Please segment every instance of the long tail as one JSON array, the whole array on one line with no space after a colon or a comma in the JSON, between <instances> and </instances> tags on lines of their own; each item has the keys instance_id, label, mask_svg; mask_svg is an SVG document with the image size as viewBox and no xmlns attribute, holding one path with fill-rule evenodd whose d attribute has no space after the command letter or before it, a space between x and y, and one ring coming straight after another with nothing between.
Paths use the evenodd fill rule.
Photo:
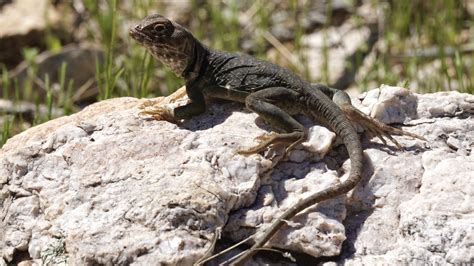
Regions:
<instances>
[{"instance_id":1,"label":"long tail","mask_svg":"<svg viewBox=\"0 0 474 266\"><path fill-rule=\"evenodd\" d=\"M319 97L315 100L311 96L310 107L311 113L315 116L324 119L326 123L342 140L348 152L351 163L350 173L348 178L338 186L326 190L336 190L332 193L336 193L334 196L346 193L355 187L360 180L363 168L363 153L359 137L354 127L350 121L337 105L325 97L321 101Z\"/></svg>"},{"instance_id":2,"label":"long tail","mask_svg":"<svg viewBox=\"0 0 474 266\"><path fill-rule=\"evenodd\" d=\"M271 226L265 230L265 232L255 238L255 244L247 251L241 254L231 265L241 265L249 258L257 252L259 248L263 246L279 229L283 225L290 219L303 210L320 202L348 192L358 184L361 178L363 162L363 154L359 138L356 131L353 126L336 104L335 104L324 95L314 95L311 93L308 97L307 103L309 110L312 110L314 116L320 118L324 118L325 122L334 130L336 134L342 138L348 152L351 163L351 167L349 177L344 181L333 187L327 188L312 195L302 200L287 210L271 224Z\"/></svg>"}]
</instances>

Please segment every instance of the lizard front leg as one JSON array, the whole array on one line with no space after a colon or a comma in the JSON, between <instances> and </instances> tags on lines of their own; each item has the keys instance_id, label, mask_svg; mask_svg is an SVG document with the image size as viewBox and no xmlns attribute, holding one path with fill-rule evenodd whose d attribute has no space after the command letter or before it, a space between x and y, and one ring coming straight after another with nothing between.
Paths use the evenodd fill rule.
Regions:
<instances>
[{"instance_id":1,"label":"lizard front leg","mask_svg":"<svg viewBox=\"0 0 474 266\"><path fill-rule=\"evenodd\" d=\"M161 106L156 108L152 110L147 110L139 113L143 115L151 115L154 119L159 120L164 120L172 123L176 123L180 120L184 119L188 119L200 114L205 111L205 101L203 93L198 88L191 84L186 85L186 92L190 101L189 103L183 106L180 106L173 109L167 106Z\"/></svg>"},{"instance_id":2,"label":"lizard front leg","mask_svg":"<svg viewBox=\"0 0 474 266\"><path fill-rule=\"evenodd\" d=\"M291 116L290 113L298 113L302 110L295 110L295 106L300 106L297 104L298 93L289 89L281 87L274 87L261 90L248 95L245 100L246 107L250 110L256 113L272 126L285 132L286 133L273 133L267 134L257 137L260 142L257 146L242 150L239 151L240 154L251 154L260 152L272 144L281 143L285 143L290 145L286 148L286 153L287 152L306 139L307 134L303 125L302 125Z\"/></svg>"}]
</instances>

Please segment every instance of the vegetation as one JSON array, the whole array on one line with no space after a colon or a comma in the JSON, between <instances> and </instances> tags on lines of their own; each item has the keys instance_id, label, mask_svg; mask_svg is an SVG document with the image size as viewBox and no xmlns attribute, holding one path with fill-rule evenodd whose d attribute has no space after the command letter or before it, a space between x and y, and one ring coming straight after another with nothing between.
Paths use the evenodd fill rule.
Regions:
<instances>
[{"instance_id":1,"label":"vegetation","mask_svg":"<svg viewBox=\"0 0 474 266\"><path fill-rule=\"evenodd\" d=\"M402 84L409 87L415 83L419 92L429 92L455 89L470 93L474 93L474 61L473 52L474 21L468 11L468 1L450 0L432 0L428 1L394 0L378 1L372 0L372 7L381 12L379 21L380 37L374 59L362 77L355 80L355 86L362 90L370 89L373 84ZM100 44L106 54L104 64L96 63L97 100L123 96L148 97L171 93L183 83L168 70L160 67L147 53L127 36L127 28L131 21L141 19L152 11L163 9L165 4L154 0L134 0L125 2L114 0L82 0L88 17L82 25L87 31L86 41ZM295 23L291 30L293 34L291 40L281 41L300 64L287 64L293 71L308 79L310 73L302 40L307 31L299 22L308 16L309 1L292 0L285 4L274 1L203 1L195 0L191 2L192 20L184 22L196 36L212 47L238 52L248 42L252 46L245 51L266 59L268 50L275 45L270 41L269 30L272 22L271 15L284 8ZM28 122L22 114L11 115L0 114L1 133L0 146L11 136L31 126L52 119L53 109L62 109L65 114L69 114L77 108L71 100L73 80L65 80L65 73L68 66L64 64L59 71L59 89L53 89L48 75L42 78L47 95L43 98L37 98L34 102L39 110L43 105L47 113L35 112L35 118ZM19 104L32 92L32 83L36 78L35 59L39 52L36 48L25 47L23 54L28 66L28 75L31 79L20 86L17 80L10 79L7 68L0 63L2 74L1 79L4 98ZM59 51L64 44L49 26L46 32L46 45L48 50ZM311 82L327 82L328 64L329 57L323 48L323 79ZM326 21L320 31L331 26L332 10L327 4ZM362 65L362 54L367 53L362 46L361 56L352 61L350 68L356 69ZM364 24L364 18L351 11L351 15ZM359 1L353 1L352 11L360 5ZM8 95L9 88L14 88L14 95ZM428 77L423 72L431 73Z\"/></svg>"}]
</instances>

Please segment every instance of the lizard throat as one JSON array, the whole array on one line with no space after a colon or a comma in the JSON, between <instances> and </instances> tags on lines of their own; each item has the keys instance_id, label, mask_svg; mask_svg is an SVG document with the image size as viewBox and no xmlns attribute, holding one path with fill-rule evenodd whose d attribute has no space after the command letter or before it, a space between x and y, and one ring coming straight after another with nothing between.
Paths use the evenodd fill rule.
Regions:
<instances>
[{"instance_id":1,"label":"lizard throat","mask_svg":"<svg viewBox=\"0 0 474 266\"><path fill-rule=\"evenodd\" d=\"M169 68L173 72L180 77L184 77L184 73L186 69L188 64L186 56L181 52L169 49L162 47L155 46L149 48L152 54L156 59L160 61Z\"/></svg>"},{"instance_id":2,"label":"lizard throat","mask_svg":"<svg viewBox=\"0 0 474 266\"><path fill-rule=\"evenodd\" d=\"M206 48L203 45L193 38L192 41L187 43L189 44L181 49L176 49L176 47L170 47L167 45L157 45L149 47L148 48L156 59L160 61L170 69L178 76L183 78L187 81L195 79L199 74L203 67L203 63L208 52Z\"/></svg>"}]
</instances>

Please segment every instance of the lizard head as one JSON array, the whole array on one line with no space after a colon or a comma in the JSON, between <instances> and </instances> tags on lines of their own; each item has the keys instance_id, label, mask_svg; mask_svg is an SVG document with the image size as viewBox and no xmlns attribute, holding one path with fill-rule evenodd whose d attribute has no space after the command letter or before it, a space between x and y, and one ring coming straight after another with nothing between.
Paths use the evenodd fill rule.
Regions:
<instances>
[{"instance_id":1,"label":"lizard head","mask_svg":"<svg viewBox=\"0 0 474 266\"><path fill-rule=\"evenodd\" d=\"M186 29L180 25L160 15L152 15L147 17L139 24L134 27L130 28L129 33L132 38L148 49L153 56L171 69L177 76L185 77L192 62L193 64L195 44L196 41L191 33Z\"/></svg>"}]
</instances>

